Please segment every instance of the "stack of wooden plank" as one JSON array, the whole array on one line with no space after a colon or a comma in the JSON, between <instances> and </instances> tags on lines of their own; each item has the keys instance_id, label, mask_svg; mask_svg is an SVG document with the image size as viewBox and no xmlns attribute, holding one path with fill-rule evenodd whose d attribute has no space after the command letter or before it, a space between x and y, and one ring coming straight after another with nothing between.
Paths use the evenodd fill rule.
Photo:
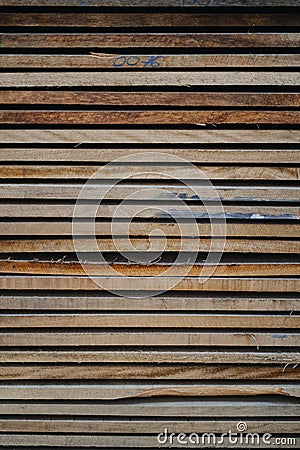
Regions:
<instances>
[{"instance_id":1,"label":"stack of wooden plank","mask_svg":"<svg viewBox=\"0 0 300 450\"><path fill-rule=\"evenodd\" d=\"M249 433L271 433L279 448L296 448L299 431L299 300L300 250L299 79L300 1L268 0L225 1L166 0L0 0L0 70L0 238L0 448L159 448L157 436L167 428L170 433L227 433L243 420ZM81 237L87 244L95 238L106 262L98 263L94 252L86 253L83 266L74 237L74 207L85 183L98 173L85 191L87 208L97 203L104 190L107 195L98 207L94 236L90 235L90 213L81 217ZM211 276L204 280L201 272L207 267L212 241L224 242L223 255ZM176 264L183 243L196 240L186 210L201 239L184 263ZM143 209L130 224L130 240L137 253L128 252L128 241L121 226L135 210ZM206 448L249 448L226 440L225 444L206 443ZM139 263L139 252L145 253L152 244L153 263ZM223 218L206 209L222 201ZM125 217L113 219L122 201ZM213 224L224 226L219 234L212 233ZM117 228L120 232L112 233L112 221ZM164 251L154 258L164 242ZM253 443L253 448L270 447ZM203 183L203 174L211 181ZM111 269L120 274L111 277Z\"/></svg>"}]
</instances>

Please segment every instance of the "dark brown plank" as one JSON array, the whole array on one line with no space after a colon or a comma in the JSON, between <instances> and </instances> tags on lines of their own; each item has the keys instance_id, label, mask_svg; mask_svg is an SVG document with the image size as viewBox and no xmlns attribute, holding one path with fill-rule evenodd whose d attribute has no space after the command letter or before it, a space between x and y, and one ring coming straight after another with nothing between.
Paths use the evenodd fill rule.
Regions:
<instances>
[{"instance_id":1,"label":"dark brown plank","mask_svg":"<svg viewBox=\"0 0 300 450\"><path fill-rule=\"evenodd\" d=\"M228 7L241 6L240 0L158 0L86 0L86 3L81 0L7 0L2 0L1 5L5 6L75 6L86 7L90 6L111 7L191 7ZM299 6L299 0L243 0L243 7L268 7L291 6Z\"/></svg>"}]
</instances>

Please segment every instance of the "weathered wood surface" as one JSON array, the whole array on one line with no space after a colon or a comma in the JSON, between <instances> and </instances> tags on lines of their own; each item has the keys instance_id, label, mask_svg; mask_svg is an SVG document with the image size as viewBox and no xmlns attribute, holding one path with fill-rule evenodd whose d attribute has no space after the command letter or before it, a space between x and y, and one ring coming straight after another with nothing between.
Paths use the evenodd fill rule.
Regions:
<instances>
[{"instance_id":1,"label":"weathered wood surface","mask_svg":"<svg viewBox=\"0 0 300 450\"><path fill-rule=\"evenodd\" d=\"M243 110L229 111L171 111L100 111L41 111L37 110L33 111L12 111L0 110L0 124L43 124L50 125L59 123L65 125L76 124L95 125L93 124L106 125L117 125L172 124L176 125L183 124L191 124L195 125L202 124L289 124L300 124L300 114L296 111L247 111Z\"/></svg>"},{"instance_id":2,"label":"weathered wood surface","mask_svg":"<svg viewBox=\"0 0 300 450\"><path fill-rule=\"evenodd\" d=\"M120 27L124 28L161 26L208 27L226 26L230 27L281 26L296 26L300 25L300 21L297 14L272 13L273 14L255 13L217 13L170 13L155 13L151 12L143 13L99 13L95 12L91 13L81 13L80 11L75 13L69 13L63 12L55 13L51 12L19 13L12 12L8 13L0 12L0 22L1 26L41 26L49 27L53 26L58 27L66 26L71 27Z\"/></svg>"},{"instance_id":3,"label":"weathered wood surface","mask_svg":"<svg viewBox=\"0 0 300 450\"><path fill-rule=\"evenodd\" d=\"M218 72L208 71L189 72L183 71L156 72L142 71L122 72L118 73L114 72L99 72L95 71L83 72L35 72L14 72L0 73L0 87L12 87L16 88L39 87L79 87L83 86L87 87L122 86L171 86L183 88L193 86L251 86L255 85L268 86L297 86L299 82L299 73L295 71L291 72L274 71L270 72L266 71L249 72L227 71Z\"/></svg>"},{"instance_id":4,"label":"weathered wood surface","mask_svg":"<svg viewBox=\"0 0 300 450\"><path fill-rule=\"evenodd\" d=\"M300 94L296 93L272 93L256 92L258 93L244 92L235 93L229 92L167 92L144 92L88 91L67 91L41 90L37 91L25 90L4 90L0 92L0 102L7 105L10 104L49 104L94 105L117 106L123 107L130 106L165 106L172 107L176 106L195 107L262 107L266 108L275 107L299 107L300 103ZM51 61L51 56L46 55L47 60Z\"/></svg>"},{"instance_id":5,"label":"weathered wood surface","mask_svg":"<svg viewBox=\"0 0 300 450\"><path fill-rule=\"evenodd\" d=\"M289 364L283 371L283 365L287 365L282 360L280 365L267 365L249 364L238 366L234 366L230 364L180 364L182 365L164 364L157 365L149 364L126 364L120 363L116 365L102 364L78 364L32 365L28 364L14 365L0 365L0 380L100 380L110 380L114 379L123 380L155 379L168 380L226 380L230 379L241 380L299 380L300 368ZM4 432L5 426L9 426L9 423L0 420L0 430ZM129 432L130 428L125 427L125 432Z\"/></svg>"},{"instance_id":6,"label":"weathered wood surface","mask_svg":"<svg viewBox=\"0 0 300 450\"><path fill-rule=\"evenodd\" d=\"M114 311L112 310L136 311L214 311L212 310L231 312L229 311L265 311L288 312L292 314L300 311L300 300L295 295L287 298L279 294L275 294L271 297L245 295L234 296L234 294L203 295L182 297L169 295L142 298L113 296L109 297L105 296L99 296L96 294L83 296L78 295L48 294L43 295L36 293L26 296L11 293L0 296L0 310L51 310L56 311L60 310L67 311ZM249 361L253 362L248 354ZM275 363L279 361L271 360Z\"/></svg>"},{"instance_id":7,"label":"weathered wood surface","mask_svg":"<svg viewBox=\"0 0 300 450\"><path fill-rule=\"evenodd\" d=\"M176 286L175 290L220 291L269 292L297 292L299 289L299 280L286 278L266 278L262 277L252 278L220 278L216 277L208 279L204 283L201 279L187 278L180 281ZM10 275L6 277L0 276L0 285L2 289L23 289L60 290L105 290L88 277L44 276L17 276ZM163 290L170 285L170 278L166 277L162 278L145 277L142 279L138 277L104 277L99 277L99 283L106 286L106 289L115 290L126 290L130 291L143 290L152 291Z\"/></svg>"},{"instance_id":8,"label":"weathered wood surface","mask_svg":"<svg viewBox=\"0 0 300 450\"><path fill-rule=\"evenodd\" d=\"M166 382L164 384L146 383L138 383L134 385L123 383L111 383L93 384L88 382L83 386L73 383L66 386L55 383L42 386L33 383L28 386L25 382L21 384L16 383L7 385L2 383L0 386L0 400L91 400L112 400L140 398L175 397L196 397L241 396L278 395L290 397L299 397L300 393L300 387L296 384L278 384L268 383L251 385L247 384L230 384L224 385L217 382L211 387L204 383L194 382L190 382L187 386L183 384Z\"/></svg>"},{"instance_id":9,"label":"weathered wood surface","mask_svg":"<svg viewBox=\"0 0 300 450\"><path fill-rule=\"evenodd\" d=\"M139 130L131 129L120 129L116 130L102 129L79 130L77 129L30 129L18 130L12 129L0 130L0 143L7 143L11 144L15 143L28 144L32 143L49 144L62 144L66 143L79 145L87 143L122 144L183 144L270 144L299 144L300 140L299 131L294 129L258 130L206 130L199 126L199 129L192 130L152 129Z\"/></svg>"},{"instance_id":10,"label":"weathered wood surface","mask_svg":"<svg viewBox=\"0 0 300 450\"><path fill-rule=\"evenodd\" d=\"M203 180L207 183L207 179L214 180L234 180L238 179L243 180L264 180L268 181L275 180L298 181L300 178L300 168L298 167L263 165L258 166L252 165L197 165L198 170L189 164L173 165L166 163L157 166L149 164L146 166L132 164L133 168L131 174L122 163L118 162L107 166L99 165L81 165L77 164L63 165L56 164L52 165L39 165L35 164L19 165L0 165L1 178L6 179L14 178L25 179L39 178L42 179L88 179L93 176L93 180L109 180L112 185L115 184L115 180L120 180L124 179L124 172L127 180L140 180L144 183L146 177L151 180L173 180L178 182L178 180ZM81 199L85 199L84 195Z\"/></svg>"},{"instance_id":11,"label":"weathered wood surface","mask_svg":"<svg viewBox=\"0 0 300 450\"><path fill-rule=\"evenodd\" d=\"M13 432L66 433L73 433L77 434L84 433L110 433L117 434L122 433L126 434L141 433L148 433L149 429L154 433L159 433L166 428L171 432L194 432L196 428L199 433L210 432L219 433L228 432L227 430L236 428L236 421L232 420L181 420L171 421L160 419L155 421L147 420L132 420L128 423L123 420L97 420L93 419L81 420L72 420L64 419L60 420L52 419L40 419L32 420L31 418L24 420L6 419L0 420L0 432ZM267 427L270 433L298 433L297 423L290 420L281 421L254 420L247 422L249 426L249 432L264 433Z\"/></svg>"},{"instance_id":12,"label":"weathered wood surface","mask_svg":"<svg viewBox=\"0 0 300 450\"><path fill-rule=\"evenodd\" d=\"M187 315L173 313L169 315L153 314L110 314L106 313L88 314L64 314L52 313L51 315L43 314L0 314L0 320L1 328L26 328L30 331L31 328L49 329L54 328L131 328L167 328L178 329L182 328L189 329L195 328L200 329L212 328L216 329L237 328L275 328L295 329L299 327L299 316L287 315L249 315L237 314L233 316L225 314L214 315L204 314L197 314L191 313Z\"/></svg>"},{"instance_id":13,"label":"weathered wood surface","mask_svg":"<svg viewBox=\"0 0 300 450\"><path fill-rule=\"evenodd\" d=\"M63 350L55 351L28 351L12 350L0 352L0 362L6 364L19 363L24 364L35 363L53 363L57 364L68 363L72 363L77 364L78 369L83 366L79 364L96 363L137 363L156 363L163 364L170 363L189 364L193 363L202 364L255 364L257 369L259 364L279 364L282 368L282 373L289 369L297 369L299 358L298 352L288 351L283 352L277 349L273 352L261 350L257 351L218 351L212 350L208 352L206 351L181 350L175 351L132 350L124 351L101 351L97 350L93 351L75 351L71 349L68 351ZM254 339L247 340L252 345L256 338L264 336L256 334ZM277 339L281 339L277 334Z\"/></svg>"},{"instance_id":14,"label":"weathered wood surface","mask_svg":"<svg viewBox=\"0 0 300 450\"><path fill-rule=\"evenodd\" d=\"M131 276L165 276L167 270L171 271L174 276L183 276L188 272L188 276L200 276L205 264L197 264L190 266L171 266L171 263L167 264L157 263L159 264L148 266L143 266L135 264L101 264L93 263L85 264L85 271L79 262L58 262L36 261L0 260L0 273L28 274L55 275L85 275L87 270L89 274L101 276L108 276L114 270L124 275ZM221 263L214 269L214 276L300 276L300 263L236 263Z\"/></svg>"},{"instance_id":15,"label":"weathered wood surface","mask_svg":"<svg viewBox=\"0 0 300 450\"><path fill-rule=\"evenodd\" d=\"M0 55L0 67L5 68L27 68L30 66L33 68L88 68L94 69L98 68L117 69L147 69L176 68L181 69L186 68L233 67L246 67L250 68L259 67L267 68L272 67L298 67L300 62L298 54L265 54L261 53L241 54L183 54L179 55L165 54L161 54L153 56L148 54L127 55L112 53L89 52L87 55L63 54L52 55L32 54L24 55L16 54ZM31 103L37 103L34 98ZM24 96L26 93L19 93Z\"/></svg>"},{"instance_id":16,"label":"weathered wood surface","mask_svg":"<svg viewBox=\"0 0 300 450\"><path fill-rule=\"evenodd\" d=\"M272 33L254 33L250 31L245 33L238 32L234 33L175 33L117 33L119 32L111 33L106 32L102 33L61 33L57 34L49 33L0 33L0 45L4 48L16 48L20 47L29 48L72 48L76 47L105 48L113 47L122 48L136 47L149 48L211 48L235 48L280 47L298 48L300 43L300 33L289 32Z\"/></svg>"},{"instance_id":17,"label":"weathered wood surface","mask_svg":"<svg viewBox=\"0 0 300 450\"><path fill-rule=\"evenodd\" d=\"M0 221L0 235L7 236L16 236L20 235L25 236L68 236L72 235L72 222L50 221L37 219L36 221L22 221L12 222ZM253 223L227 223L226 228L226 237L240 237L257 238L265 237L279 238L284 235L291 239L300 237L300 228L299 224L262 223L253 221ZM152 231L152 237L158 236L157 228L158 224L154 222L132 222L130 226L130 232L131 236L148 236ZM188 223L181 223L181 230L176 223L168 222L170 223L160 223L159 228L162 233L171 237L186 236L185 231L189 236ZM100 221L95 223L95 235L112 236L111 222ZM211 225L204 223L198 223L195 227L198 227L199 236L204 237L211 236ZM82 222L79 230L77 236L83 235L90 236L90 226L88 222ZM114 224L114 230L118 231L118 224ZM120 227L124 226L121 223Z\"/></svg>"},{"instance_id":18,"label":"weathered wood surface","mask_svg":"<svg viewBox=\"0 0 300 450\"><path fill-rule=\"evenodd\" d=\"M187 148L167 148L161 147L155 152L150 148L137 148L133 149L121 148L106 148L96 149L76 147L71 149L67 148L60 149L58 148L0 148L0 161L4 161L19 162L17 161L36 162L59 162L61 161L74 163L79 162L107 163L123 157L136 155L139 161L149 163L149 153L151 153L151 162L167 163L172 156L182 158L187 161L195 163L228 163L226 164L252 163L265 165L269 163L280 165L281 164L297 164L300 157L299 149L288 150L287 148L281 149L267 149L259 148L255 149L247 148L230 149L226 148L219 149Z\"/></svg>"}]
</instances>

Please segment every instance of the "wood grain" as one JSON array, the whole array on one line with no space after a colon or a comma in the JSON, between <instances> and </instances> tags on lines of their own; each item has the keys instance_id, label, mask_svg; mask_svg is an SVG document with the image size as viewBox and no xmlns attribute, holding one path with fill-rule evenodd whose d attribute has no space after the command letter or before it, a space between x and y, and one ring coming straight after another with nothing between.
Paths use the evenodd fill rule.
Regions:
<instances>
[{"instance_id":1,"label":"wood grain","mask_svg":"<svg viewBox=\"0 0 300 450\"><path fill-rule=\"evenodd\" d=\"M28 222L24 221L12 222L0 221L0 235L7 236L16 236L20 235L25 236L61 236L72 236L72 223L68 221L62 222L48 221L45 219L44 221L38 220ZM228 222L226 226L226 233L227 237L266 237L279 238L284 235L290 238L300 238L300 228L299 224L261 223L232 223ZM159 225L155 222L132 222L130 228L130 236L148 236L152 232L154 237L159 234L155 231ZM164 234L171 237L181 235L179 227L176 223L160 223L159 228ZM111 222L100 221L101 223L96 222L95 228L96 235L108 236L112 236ZM205 237L211 235L211 225L204 223L197 223L199 235ZM84 234L85 236L90 235L90 225L82 221L78 236ZM188 225L183 223L181 227L182 230L186 229Z\"/></svg>"},{"instance_id":2,"label":"wood grain","mask_svg":"<svg viewBox=\"0 0 300 450\"><path fill-rule=\"evenodd\" d=\"M100 380L110 380L114 379L123 380L142 380L146 379L177 380L224 380L228 379L235 380L298 380L300 369L289 364L284 371L281 365L250 365L234 366L230 364L212 365L214 364L183 364L179 365L167 364L154 365L152 364L119 364L115 365L99 364L70 364L42 365L38 366L29 364L0 366L0 380ZM0 421L0 430L3 431L11 424L5 421ZM130 429L125 426L124 432L128 433ZM22 427L22 423L18 426Z\"/></svg>"},{"instance_id":3,"label":"wood grain","mask_svg":"<svg viewBox=\"0 0 300 450\"><path fill-rule=\"evenodd\" d=\"M158 70L162 68L184 68L235 67L246 67L250 68L257 67L295 67L299 66L299 55L295 54L263 54L253 52L250 54L185 54L174 55L170 54L162 54L153 56L148 54L140 54L136 55L111 53L102 53L93 51L85 55L66 54L48 55L38 54L10 54L0 55L0 67L5 68L26 68L30 67L35 68L90 68L90 69L103 68L120 70L133 69L154 69ZM32 102L37 103L33 97Z\"/></svg>"},{"instance_id":4,"label":"wood grain","mask_svg":"<svg viewBox=\"0 0 300 450\"><path fill-rule=\"evenodd\" d=\"M299 144L300 140L299 131L291 129L261 130L206 130L201 127L195 130L144 129L146 130L124 129L113 130L107 129L86 130L82 129L28 129L20 130L12 129L0 130L0 142L4 144L11 144L15 143L22 144L38 143L43 144L62 144L66 143L79 145L87 143L122 144L126 143L137 144L236 144Z\"/></svg>"},{"instance_id":5,"label":"wood grain","mask_svg":"<svg viewBox=\"0 0 300 450\"><path fill-rule=\"evenodd\" d=\"M162 111L69 111L42 111L38 110L30 111L14 111L0 110L0 124L37 124L48 125L52 124L73 125L78 124L93 125L97 124L102 125L117 125L172 124L176 125L185 124L260 124L300 124L300 114L296 111L261 111L257 110L249 111L240 110L232 111L174 111L170 110Z\"/></svg>"},{"instance_id":6,"label":"wood grain","mask_svg":"<svg viewBox=\"0 0 300 450\"><path fill-rule=\"evenodd\" d=\"M25 90L21 91L7 90L2 90L0 93L0 102L4 104L42 104L94 105L117 106L157 106L155 105L172 107L177 106L183 106L190 107L194 106L203 107L262 107L266 108L275 107L299 107L300 103L300 94L294 93L264 93L258 92L254 93L248 92L231 93L227 92L161 92L141 92L87 91L63 91L43 90L35 91ZM51 56L46 55L47 61L51 61ZM26 56L26 68L28 63ZM5 57L7 61L7 55Z\"/></svg>"},{"instance_id":7,"label":"wood grain","mask_svg":"<svg viewBox=\"0 0 300 450\"><path fill-rule=\"evenodd\" d=\"M143 277L142 279L137 277L98 277L98 285L92 279L87 277L45 276L37 276L9 275L5 277L0 275L0 285L2 289L27 290L37 289L40 290L96 290L123 291L164 291L167 289L172 290L183 291L187 290L194 291L213 291L252 292L298 292L300 283L299 279L287 278L268 278L263 277L241 278L240 277L232 278L218 277L210 278L205 281L196 278L185 278L177 283L168 277ZM173 289L168 288L174 284Z\"/></svg>"},{"instance_id":8,"label":"wood grain","mask_svg":"<svg viewBox=\"0 0 300 450\"><path fill-rule=\"evenodd\" d=\"M148 71L116 72L80 72L76 71L72 72L35 72L14 72L0 73L0 87L12 87L16 88L25 87L55 87L60 88L65 87L98 86L96 87L113 86L165 86L183 87L198 86L251 86L255 85L266 86L297 86L299 82L299 76L298 72L266 71L249 72L227 71L217 72L209 71L189 72L185 71L153 72Z\"/></svg>"}]
</instances>

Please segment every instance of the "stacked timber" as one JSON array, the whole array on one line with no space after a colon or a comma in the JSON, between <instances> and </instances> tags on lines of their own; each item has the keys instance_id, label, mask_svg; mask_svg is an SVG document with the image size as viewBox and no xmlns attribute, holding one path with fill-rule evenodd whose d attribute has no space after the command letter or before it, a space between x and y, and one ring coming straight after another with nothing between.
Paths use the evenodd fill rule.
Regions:
<instances>
[{"instance_id":1,"label":"stacked timber","mask_svg":"<svg viewBox=\"0 0 300 450\"><path fill-rule=\"evenodd\" d=\"M299 355L300 227L299 48L300 0L30 0L0 0L0 290L0 447L7 449L124 448L201 447L167 440L164 433L214 433L217 438L229 432L269 433L277 448L299 448ZM265 441L232 443L227 436L224 442L204 442L201 448L271 448Z\"/></svg>"}]
</instances>

